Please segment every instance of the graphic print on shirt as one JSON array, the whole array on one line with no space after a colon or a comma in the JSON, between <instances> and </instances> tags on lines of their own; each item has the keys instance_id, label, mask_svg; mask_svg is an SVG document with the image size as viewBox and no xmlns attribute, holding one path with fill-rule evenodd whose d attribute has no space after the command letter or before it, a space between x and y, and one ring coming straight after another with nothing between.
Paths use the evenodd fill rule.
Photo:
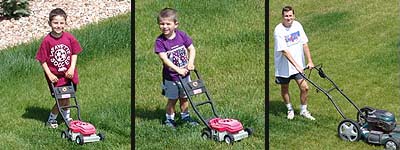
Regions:
<instances>
[{"instance_id":1,"label":"graphic print on shirt","mask_svg":"<svg viewBox=\"0 0 400 150\"><path fill-rule=\"evenodd\" d=\"M188 62L188 60L187 49L183 45L181 46L175 46L171 48L172 50L167 52L167 56L170 61L177 66L181 68L187 66ZM170 69L172 70L171 67Z\"/></svg>"},{"instance_id":2,"label":"graphic print on shirt","mask_svg":"<svg viewBox=\"0 0 400 150\"><path fill-rule=\"evenodd\" d=\"M50 59L51 63L53 63L53 65L57 67L58 72L63 72L67 70L67 66L69 65L71 61L71 56L70 58L71 51L68 46L67 46L63 44L58 44L51 48Z\"/></svg>"},{"instance_id":3,"label":"graphic print on shirt","mask_svg":"<svg viewBox=\"0 0 400 150\"><path fill-rule=\"evenodd\" d=\"M296 44L300 41L300 32L298 31L296 32L295 32L285 36L285 40L287 44L287 46L290 46Z\"/></svg>"}]
</instances>

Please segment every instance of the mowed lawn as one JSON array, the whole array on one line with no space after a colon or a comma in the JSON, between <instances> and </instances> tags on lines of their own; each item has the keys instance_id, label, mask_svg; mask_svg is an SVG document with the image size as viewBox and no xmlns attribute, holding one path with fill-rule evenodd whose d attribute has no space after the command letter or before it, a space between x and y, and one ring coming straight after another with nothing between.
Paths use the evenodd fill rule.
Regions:
<instances>
[{"instance_id":1,"label":"mowed lawn","mask_svg":"<svg viewBox=\"0 0 400 150\"><path fill-rule=\"evenodd\" d=\"M400 24L398 1L393 0L384 2L371 0L363 1L320 1L307 0L303 1L270 1L269 12L269 88L269 149L308 149L312 150L327 149L383 149L383 146L371 145L361 141L351 143L341 140L337 135L337 127L342 118L324 94L315 92L316 88L310 85L309 100L309 109L317 121L309 121L299 116L299 94L297 86L293 81L290 85L290 92L296 115L294 119L290 121L285 118L287 109L283 103L280 93L280 86L274 83L273 34L274 27L281 21L281 10L283 6L288 5L294 6L296 18L302 23L309 40L309 44L314 64L323 64L325 73L339 85L343 91L348 96L360 107L368 106L393 112L398 119L400 117L399 110L399 57L398 53ZM334 94L334 98L338 98L338 102L347 117L355 120L357 111L339 95ZM327 86L314 71L310 79Z\"/></svg>"},{"instance_id":2,"label":"mowed lawn","mask_svg":"<svg viewBox=\"0 0 400 150\"><path fill-rule=\"evenodd\" d=\"M36 40L30 43L20 45L0 51L0 96L1 103L0 112L0 145L1 149L131 149L130 137L131 125L130 121L131 101L131 63L131 24L130 13L122 15L116 16L103 21L86 26L78 30L71 31L79 41L83 49L82 53L79 54L77 65L79 71L80 83L78 87L77 97L81 108L81 116L83 120L92 123L96 128L98 132L104 133L106 137L105 141L93 143L88 143L82 146L67 140L60 137L61 131L66 129L66 125L62 124L56 129L51 129L44 126L51 108L56 101L50 95L44 76L43 70L40 65L35 59L35 56L41 40ZM76 109L71 111L72 114L76 114ZM59 123L61 123L61 117L59 114Z\"/></svg>"},{"instance_id":3,"label":"mowed lawn","mask_svg":"<svg viewBox=\"0 0 400 150\"><path fill-rule=\"evenodd\" d=\"M248 0L239 2L231 0L213 1L208 0L195 2L187 1L162 1L151 0L147 1L135 1L135 98L135 149L246 149L265 149L265 48L265 2L258 0ZM161 95L162 63L154 51L154 42L157 36L161 33L158 27L156 19L159 11L165 7L172 7L178 10L180 23L178 28L186 32L192 37L196 51L195 66L203 78L219 113L223 117L239 119L245 127L250 127L254 129L254 135L231 146L221 142L200 140L201 129L206 125L201 125L193 128L179 124L177 130L173 131L161 124L165 119L165 107L167 100ZM211 109L201 108L203 113L210 113ZM198 118L191 107L191 117ZM180 113L179 104L176 108L178 114ZM181 116L176 114L176 120Z\"/></svg>"}]
</instances>

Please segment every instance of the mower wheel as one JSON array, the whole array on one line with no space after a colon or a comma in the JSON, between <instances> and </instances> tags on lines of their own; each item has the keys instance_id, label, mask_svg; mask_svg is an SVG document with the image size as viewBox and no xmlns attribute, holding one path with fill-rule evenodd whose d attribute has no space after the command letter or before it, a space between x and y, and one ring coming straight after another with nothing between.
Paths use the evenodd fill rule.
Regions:
<instances>
[{"instance_id":1,"label":"mower wheel","mask_svg":"<svg viewBox=\"0 0 400 150\"><path fill-rule=\"evenodd\" d=\"M389 138L384 144L385 144L385 150L400 150L400 146L399 148L400 145L398 141L393 138Z\"/></svg>"},{"instance_id":2,"label":"mower wheel","mask_svg":"<svg viewBox=\"0 0 400 150\"><path fill-rule=\"evenodd\" d=\"M105 135L101 133L99 133L96 135L100 137L100 141L106 140L105 139Z\"/></svg>"},{"instance_id":3,"label":"mower wheel","mask_svg":"<svg viewBox=\"0 0 400 150\"><path fill-rule=\"evenodd\" d=\"M354 121L349 119L344 119L346 120L341 121L338 126L338 136L343 140L352 142L357 141L361 138L361 132L360 127L358 123Z\"/></svg>"},{"instance_id":4,"label":"mower wheel","mask_svg":"<svg viewBox=\"0 0 400 150\"><path fill-rule=\"evenodd\" d=\"M245 128L244 131L248 133L248 137L249 136L253 134L253 129L251 128Z\"/></svg>"},{"instance_id":5,"label":"mower wheel","mask_svg":"<svg viewBox=\"0 0 400 150\"><path fill-rule=\"evenodd\" d=\"M362 108L361 107L360 111L357 112L357 122L362 125L366 123L366 118L362 117L364 116L367 116L369 112L372 112L374 110L376 109L367 106ZM360 112L361 110L362 114Z\"/></svg>"},{"instance_id":6,"label":"mower wheel","mask_svg":"<svg viewBox=\"0 0 400 150\"><path fill-rule=\"evenodd\" d=\"M83 145L84 143L84 139L82 135L80 134L76 137L75 142L78 144Z\"/></svg>"},{"instance_id":7,"label":"mower wheel","mask_svg":"<svg viewBox=\"0 0 400 150\"><path fill-rule=\"evenodd\" d=\"M229 134L225 136L224 139L227 144L233 144L234 142L234 137L230 134Z\"/></svg>"},{"instance_id":8,"label":"mower wheel","mask_svg":"<svg viewBox=\"0 0 400 150\"><path fill-rule=\"evenodd\" d=\"M207 140L211 139L211 134L210 130L206 129L205 128L202 132L201 136L203 140Z\"/></svg>"},{"instance_id":9,"label":"mower wheel","mask_svg":"<svg viewBox=\"0 0 400 150\"><path fill-rule=\"evenodd\" d=\"M68 132L69 131L65 130L61 132L61 138L65 138L68 139L71 137L68 136Z\"/></svg>"}]
</instances>

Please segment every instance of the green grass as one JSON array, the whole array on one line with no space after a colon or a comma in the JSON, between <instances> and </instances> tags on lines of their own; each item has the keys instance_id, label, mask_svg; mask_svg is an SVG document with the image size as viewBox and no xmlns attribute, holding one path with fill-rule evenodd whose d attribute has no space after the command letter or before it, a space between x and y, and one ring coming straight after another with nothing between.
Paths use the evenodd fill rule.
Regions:
<instances>
[{"instance_id":1,"label":"green grass","mask_svg":"<svg viewBox=\"0 0 400 150\"><path fill-rule=\"evenodd\" d=\"M69 141L60 138L61 131L66 129L64 123L56 129L51 129L44 127L44 123L47 119L50 109L54 103L54 99L50 96L44 76L43 70L40 65L35 59L35 55L39 46L41 39L0 51L0 80L1 84L0 89L1 96L0 121L0 146L3 149L130 149L130 113L131 109L130 104L131 100L130 95L131 43L131 27L130 14L125 14L90 25L84 27L78 30L71 31L78 40L84 50L78 57L78 61L77 66L79 70L80 81L77 94L78 100L81 107L81 116L84 121L90 122L95 125L98 131L106 134L106 140L101 142L89 143L81 146ZM70 113L77 113L73 109Z\"/></svg>"},{"instance_id":2,"label":"green grass","mask_svg":"<svg viewBox=\"0 0 400 150\"><path fill-rule=\"evenodd\" d=\"M265 38L265 5L263 1L255 0L247 0L240 3L231 0L194 2L180 1L167 1L152 0L135 2L135 149L265 149L265 109L264 105L265 79L265 48L264 44ZM156 20L157 14L163 7L175 7L180 14L180 29L188 33L193 39L196 50L196 67L204 79L218 111L222 116L239 119L245 126L254 128L255 132L254 136L241 141L232 146L212 141L202 141L200 136L203 125L193 128L181 126L174 132L161 125L165 118L165 111L166 99L160 94L161 74L162 63L154 52L154 41L160 33ZM195 113L191 110L191 115L197 118ZM211 112L204 109L203 113ZM181 111L176 106L178 113Z\"/></svg>"},{"instance_id":3,"label":"green grass","mask_svg":"<svg viewBox=\"0 0 400 150\"><path fill-rule=\"evenodd\" d=\"M321 1L308 0L304 1L271 1L269 13L269 57L269 88L269 143L270 149L383 149L383 146L374 146L361 141L352 143L342 141L337 135L337 126L342 119L324 94L315 92L315 88L310 85L309 108L318 121L309 121L296 115L294 120L290 121L286 119L286 108L283 103L280 94L280 87L274 83L273 44L273 29L281 21L281 10L284 5L290 5L294 6L297 19L302 23L309 40L309 44L313 58L314 64L323 64L326 74L332 78L359 107L368 106L393 112L398 119L400 117L398 101L399 93L399 65L398 47L399 31L398 2L393 0L384 2L376 1ZM299 113L299 94L296 83L292 82L290 94L295 108L295 112ZM354 119L357 111L342 99L338 99L339 103L347 117ZM311 79L326 85L317 75L313 74ZM338 94L333 98L340 98Z\"/></svg>"}]
</instances>

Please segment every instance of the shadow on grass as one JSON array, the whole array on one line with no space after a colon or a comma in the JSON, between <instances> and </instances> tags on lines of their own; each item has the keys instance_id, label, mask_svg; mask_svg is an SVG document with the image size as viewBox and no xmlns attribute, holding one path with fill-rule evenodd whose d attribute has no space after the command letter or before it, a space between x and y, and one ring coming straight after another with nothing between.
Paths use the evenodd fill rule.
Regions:
<instances>
[{"instance_id":1,"label":"shadow on grass","mask_svg":"<svg viewBox=\"0 0 400 150\"><path fill-rule=\"evenodd\" d=\"M150 110L145 108L135 108L135 118L138 118L146 120L157 120L161 123L163 123L163 119L165 119L165 109L158 108Z\"/></svg>"},{"instance_id":2,"label":"shadow on grass","mask_svg":"<svg viewBox=\"0 0 400 150\"><path fill-rule=\"evenodd\" d=\"M33 119L44 122L47 121L47 118L49 114L50 110L50 109L47 108L47 109L35 106L29 106L25 109L25 113L22 116L22 118L31 119Z\"/></svg>"},{"instance_id":3,"label":"shadow on grass","mask_svg":"<svg viewBox=\"0 0 400 150\"><path fill-rule=\"evenodd\" d=\"M287 109L283 102L280 100L270 100L269 103L269 114L271 114L277 116L281 113L284 112L286 114Z\"/></svg>"}]
</instances>

